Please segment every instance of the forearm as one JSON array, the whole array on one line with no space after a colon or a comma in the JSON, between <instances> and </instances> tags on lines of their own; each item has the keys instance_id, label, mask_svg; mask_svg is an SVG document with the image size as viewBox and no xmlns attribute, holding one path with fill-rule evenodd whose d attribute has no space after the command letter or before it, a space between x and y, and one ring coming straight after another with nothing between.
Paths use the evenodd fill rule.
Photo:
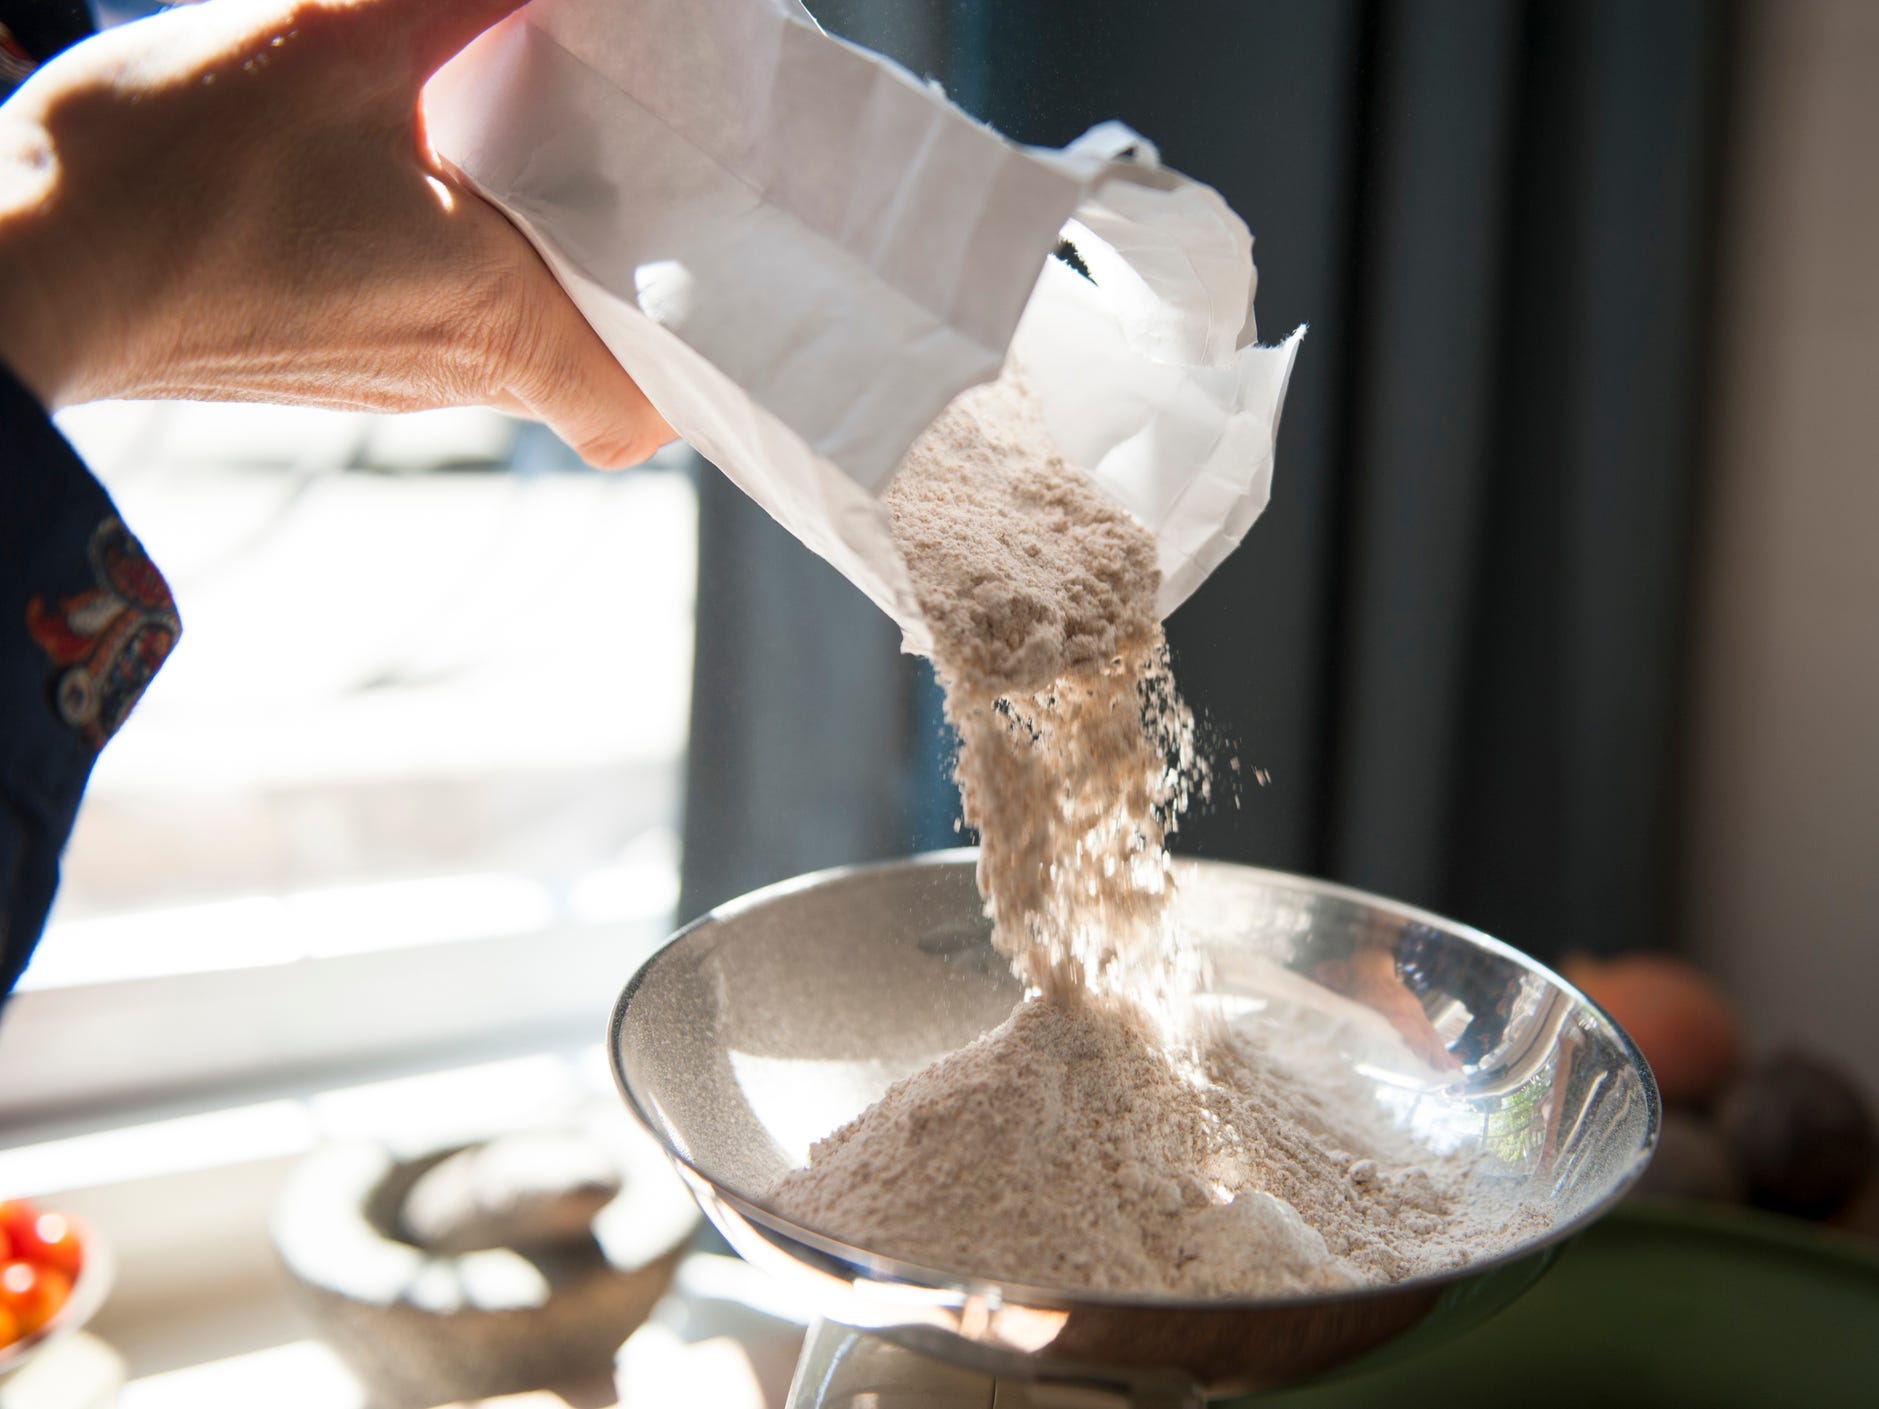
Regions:
<instances>
[{"instance_id":1,"label":"forearm","mask_svg":"<svg viewBox=\"0 0 1879 1409\"><path fill-rule=\"evenodd\" d=\"M48 214L56 205L57 163L39 126L15 114L11 103L0 106L0 289L7 291L8 315L0 321L0 359L45 407L62 404L62 393L71 379L74 363L70 321L59 316L59 300L45 252L52 236Z\"/></svg>"}]
</instances>

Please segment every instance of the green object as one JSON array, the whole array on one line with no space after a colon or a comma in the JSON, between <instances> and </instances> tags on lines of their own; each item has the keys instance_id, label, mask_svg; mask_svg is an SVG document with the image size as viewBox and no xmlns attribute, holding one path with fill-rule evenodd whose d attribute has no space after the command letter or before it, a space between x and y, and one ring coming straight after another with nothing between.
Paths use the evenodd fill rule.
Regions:
<instances>
[{"instance_id":1,"label":"green object","mask_svg":"<svg viewBox=\"0 0 1879 1409\"><path fill-rule=\"evenodd\" d=\"M1633 1200L1563 1248L1551 1272L1500 1315L1425 1353L1366 1371L1360 1366L1311 1387L1239 1401L1263 1409L1388 1409L1425 1404L1496 1403L1531 1409L1645 1406L1655 1409L1879 1406L1879 1254L1870 1245L1791 1219L1730 1208Z\"/></svg>"}]
</instances>

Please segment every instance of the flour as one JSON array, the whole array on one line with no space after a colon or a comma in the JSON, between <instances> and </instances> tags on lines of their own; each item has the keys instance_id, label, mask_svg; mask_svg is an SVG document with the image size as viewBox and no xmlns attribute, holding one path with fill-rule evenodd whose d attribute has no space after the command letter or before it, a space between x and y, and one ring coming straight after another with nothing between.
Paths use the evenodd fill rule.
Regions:
<instances>
[{"instance_id":1,"label":"flour","mask_svg":"<svg viewBox=\"0 0 1879 1409\"><path fill-rule=\"evenodd\" d=\"M980 832L979 883L998 947L1030 994L999 1028L895 1086L858 1118L814 1145L809 1165L786 1176L768 1194L778 1211L873 1251L970 1275L1057 1286L1202 1297L1302 1294L1390 1281L1456 1266L1540 1227L1538 1215L1481 1198L1464 1164L1435 1158L1391 1129L1339 1056L1291 1039L1281 1061L1254 1031L1179 1026L1181 1001L1205 975L1171 922L1167 835L1207 778L1190 713L1176 696L1155 605L1159 579L1154 538L1055 449L1032 394L1012 370L957 399L910 452L886 496L893 529L934 641L934 663L960 747L955 767L966 822Z\"/></svg>"},{"instance_id":2,"label":"flour","mask_svg":"<svg viewBox=\"0 0 1879 1409\"><path fill-rule=\"evenodd\" d=\"M1095 991L1151 1003L1184 974L1182 955L1161 924L1169 864L1164 838L1207 774L1195 752L1193 718L1174 693L1155 601L1159 578L1154 537L1057 452L1023 378L1011 372L958 398L912 449L886 495L893 530L934 640L933 660L960 748L955 768L966 823L980 832L979 880L998 946L1026 985L1059 997Z\"/></svg>"},{"instance_id":3,"label":"flour","mask_svg":"<svg viewBox=\"0 0 1879 1409\"><path fill-rule=\"evenodd\" d=\"M779 1212L872 1250L946 1270L1037 1285L1190 1296L1272 1296L1330 1291L1447 1270L1544 1226L1531 1213L1481 1195L1465 1163L1424 1156L1381 1122L1365 1133L1362 1108L1344 1107L1343 1131L1330 1131L1320 1104L1338 1085L1322 1072L1284 1066L1244 1033L1215 1037L1197 1058L1172 1059L1151 1034L1113 1009L1037 999L1022 1003L1003 1025L893 1088L863 1115L812 1147L810 1166L787 1175L769 1194Z\"/></svg>"}]
</instances>

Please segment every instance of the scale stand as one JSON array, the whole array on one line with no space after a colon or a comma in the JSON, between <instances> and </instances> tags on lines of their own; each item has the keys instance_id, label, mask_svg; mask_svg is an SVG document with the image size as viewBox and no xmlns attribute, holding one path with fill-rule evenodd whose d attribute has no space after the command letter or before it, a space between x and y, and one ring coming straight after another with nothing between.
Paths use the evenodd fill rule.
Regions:
<instances>
[{"instance_id":1,"label":"scale stand","mask_svg":"<svg viewBox=\"0 0 1879 1409\"><path fill-rule=\"evenodd\" d=\"M1192 1380L1182 1375L1153 1376L1133 1382L999 1379L901 1347L884 1339L819 1319L808 1331L791 1387L788 1409L1202 1409L1204 1402Z\"/></svg>"}]
</instances>

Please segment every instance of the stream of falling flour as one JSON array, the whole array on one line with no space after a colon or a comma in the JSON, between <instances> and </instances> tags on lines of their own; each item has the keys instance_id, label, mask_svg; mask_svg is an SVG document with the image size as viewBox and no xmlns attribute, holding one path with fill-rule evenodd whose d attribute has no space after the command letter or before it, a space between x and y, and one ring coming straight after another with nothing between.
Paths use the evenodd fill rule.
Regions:
<instances>
[{"instance_id":1,"label":"stream of falling flour","mask_svg":"<svg viewBox=\"0 0 1879 1409\"><path fill-rule=\"evenodd\" d=\"M1195 791L1207 789L1207 770L1194 746L1194 718L1175 692L1156 604L1160 579L1154 537L1057 450L1022 374L1012 371L959 397L911 450L885 496L893 530L933 640L933 661L959 747L955 767L965 822L980 835L979 886L994 926L994 942L1026 985L1057 1001L1101 999L1158 1008L1193 977L1184 948L1164 924L1170 877L1165 838Z\"/></svg>"}]
</instances>

